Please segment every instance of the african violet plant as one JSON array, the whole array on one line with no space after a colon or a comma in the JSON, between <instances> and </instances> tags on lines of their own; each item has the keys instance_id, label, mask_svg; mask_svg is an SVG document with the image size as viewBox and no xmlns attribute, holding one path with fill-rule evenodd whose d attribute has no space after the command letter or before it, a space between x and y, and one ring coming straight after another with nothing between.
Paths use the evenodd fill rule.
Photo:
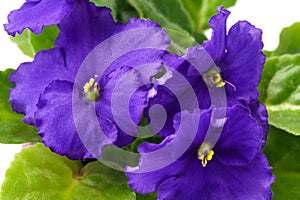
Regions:
<instances>
[{"instance_id":1,"label":"african violet plant","mask_svg":"<svg viewBox=\"0 0 300 200\"><path fill-rule=\"evenodd\" d=\"M33 62L23 63L15 70L9 69L0 73L1 83L1 122L0 143L32 143L18 154L8 170L1 188L1 199L196 199L299 199L299 155L297 151L299 144L299 82L300 24L295 24L283 30L278 48L272 52L263 52L262 31L247 21L239 21L227 30L226 22L230 12L227 8L235 4L235 0L223 1L145 0L112 1L64 0L31 0L25 2L21 8L10 13L4 28L25 54L34 57ZM204 35L204 31L210 27L213 32L208 40Z\"/></svg>"}]
</instances>

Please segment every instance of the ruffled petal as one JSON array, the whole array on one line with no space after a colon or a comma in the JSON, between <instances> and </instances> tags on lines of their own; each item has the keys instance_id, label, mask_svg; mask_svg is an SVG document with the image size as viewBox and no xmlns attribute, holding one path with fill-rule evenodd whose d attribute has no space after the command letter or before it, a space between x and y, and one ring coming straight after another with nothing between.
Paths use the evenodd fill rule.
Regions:
<instances>
[{"instance_id":1,"label":"ruffled petal","mask_svg":"<svg viewBox=\"0 0 300 200\"><path fill-rule=\"evenodd\" d=\"M139 89L141 83L138 72L131 67L123 66L118 68L117 68L104 77L100 82L100 97L96 104L96 111L98 116L104 116L109 119L115 122L118 126L118 140L114 143L118 146L124 146L130 144L134 140L133 136L137 136L138 132L138 125L142 117L143 111L146 106L147 94L147 89ZM121 77L126 74L125 78ZM129 95L133 95L133 97Z\"/></svg>"},{"instance_id":2,"label":"ruffled petal","mask_svg":"<svg viewBox=\"0 0 300 200\"><path fill-rule=\"evenodd\" d=\"M200 161L196 159L196 155L190 156L184 160L176 161L168 166L159 170L147 173L139 174L126 174L129 180L129 186L134 190L138 192L143 194L155 191L157 191L158 199L207 199L209 198L204 198L211 194L209 194L205 179L206 177L205 170L202 166Z\"/></svg>"},{"instance_id":3,"label":"ruffled petal","mask_svg":"<svg viewBox=\"0 0 300 200\"><path fill-rule=\"evenodd\" d=\"M111 64L106 71L112 70L100 79L99 85L100 87L100 97L96 105L96 110L99 116L105 115L108 118L116 122L119 127L120 133L116 145L121 146L127 145L133 138L130 136L136 136L139 130L138 126L142 118L144 110L148 102L148 93L149 87L147 87L151 76L153 76L159 72L161 65L161 58L166 53L164 50L146 49L135 50L120 57ZM127 140L126 137L126 133L131 135L127 135Z\"/></svg>"},{"instance_id":4,"label":"ruffled petal","mask_svg":"<svg viewBox=\"0 0 300 200\"><path fill-rule=\"evenodd\" d=\"M230 14L230 12L222 7L217 7L218 14L213 16L209 21L209 24L213 31L212 34L211 40L207 41L203 43L203 46L217 64L218 64L225 55L226 43L226 21L228 17Z\"/></svg>"},{"instance_id":5,"label":"ruffled petal","mask_svg":"<svg viewBox=\"0 0 300 200\"><path fill-rule=\"evenodd\" d=\"M37 109L36 105L38 101L39 96L48 85L52 81L57 79L62 80L72 80L72 77L66 69L63 56L60 49L56 48L48 51L42 51L37 54L33 62L29 63L24 63L20 65L16 72L12 73L9 80L17 86L11 89L10 101L14 110L18 113L25 114L24 121L29 124L34 125L34 113Z\"/></svg>"},{"instance_id":6,"label":"ruffled petal","mask_svg":"<svg viewBox=\"0 0 300 200\"><path fill-rule=\"evenodd\" d=\"M209 108L211 104L211 100L209 95L207 86L201 77L202 69L208 64L212 62L211 58L207 57L207 53L200 51L198 55L197 62L187 55L184 58L176 55L166 55L164 58L164 64L177 71L181 75L174 75L170 81L169 85L176 85L173 88L177 87L176 96L180 97L179 101L183 103L181 110L186 109L192 111L199 108L201 109L205 109ZM197 100L193 99L195 94L197 96ZM195 66L196 63L201 64L200 65ZM183 81L188 81L184 85ZM177 81L181 79L182 81Z\"/></svg>"},{"instance_id":7,"label":"ruffled petal","mask_svg":"<svg viewBox=\"0 0 300 200\"><path fill-rule=\"evenodd\" d=\"M110 60L112 58L116 58L136 49L147 48L153 48L166 49L170 42L168 37L165 31L159 27L159 25L149 20L145 20L131 19L129 23L125 25L123 24L114 22L110 9L103 7L96 7L93 3L89 3L86 1L81 1L76 3L71 14L67 17L58 25L60 32L55 45L61 47L65 55L67 66L72 70L77 71L83 61L90 52L102 42L108 39L110 40L101 46L102 50L105 50L109 58L99 61L98 65L107 64L104 62ZM145 29L142 33L138 35L138 29ZM147 31L147 28L155 28L157 30ZM114 43L123 45L115 48ZM99 47L94 50L100 52ZM102 48L105 44L107 45L105 49ZM118 33L123 33L117 37ZM129 31L126 36L126 32ZM136 29L137 31L133 33Z\"/></svg>"},{"instance_id":8,"label":"ruffled petal","mask_svg":"<svg viewBox=\"0 0 300 200\"><path fill-rule=\"evenodd\" d=\"M257 87L260 80L261 74L265 60L265 57L261 51L263 47L262 38L262 31L256 28L247 21L241 21L235 24L230 30L227 37L226 32L226 20L230 13L230 12L219 6L218 11L219 13L211 18L210 25L213 31L211 40L204 42L202 46L198 46L188 49L187 54L185 58L191 62L195 66L199 68L201 72L207 71L215 65L220 68L220 72L222 79L228 84L225 84L227 96L228 106L231 106L239 103L238 100L242 100L248 103L258 98L258 92ZM206 56L202 49L206 50L211 57L214 62L209 62L211 59L207 58L202 60L203 55Z\"/></svg>"},{"instance_id":9,"label":"ruffled petal","mask_svg":"<svg viewBox=\"0 0 300 200\"><path fill-rule=\"evenodd\" d=\"M160 199L209 199L209 187L207 187L205 178L206 178L205 170L202 166L200 161L190 156L190 158L184 161L184 165L183 169L180 174L179 174L163 181L159 186L157 190L159 200Z\"/></svg>"},{"instance_id":10,"label":"ruffled petal","mask_svg":"<svg viewBox=\"0 0 300 200\"><path fill-rule=\"evenodd\" d=\"M90 53L92 49L96 47L99 43L113 35L117 30L121 29L123 25L114 22L112 17L110 13L110 9L103 7L97 7L92 3L90 3L86 0L76 2L73 9L69 16L63 19L58 25L60 33L56 41L55 46L61 47L64 53L67 65L71 70L77 71L86 56Z\"/></svg>"},{"instance_id":11,"label":"ruffled petal","mask_svg":"<svg viewBox=\"0 0 300 200\"><path fill-rule=\"evenodd\" d=\"M215 157L221 161L228 165L234 165L238 166L245 165L251 161L260 150L263 143L262 139L263 133L262 129L258 122L250 116L250 111L244 107L238 106L234 106L227 109L227 113L226 115L227 119L222 132L218 141L214 148L215 152Z\"/></svg>"},{"instance_id":12,"label":"ruffled petal","mask_svg":"<svg viewBox=\"0 0 300 200\"><path fill-rule=\"evenodd\" d=\"M256 119L262 128L263 130L263 139L262 137L263 143L263 147L266 143L267 139L267 134L269 131L268 117L268 113L266 107L266 106L261 103L257 101L250 103L251 116Z\"/></svg>"},{"instance_id":13,"label":"ruffled petal","mask_svg":"<svg viewBox=\"0 0 300 200\"><path fill-rule=\"evenodd\" d=\"M261 75L265 60L265 55L261 51L263 47L262 38L262 31L256 28L247 21L241 21L232 26L228 34L227 40L226 44L227 50L226 56L220 66L223 79L231 83L235 86L236 90L233 90L232 86L226 84L226 90L229 95L235 98L242 99L248 102L252 100L257 100L259 94L257 87L259 83Z\"/></svg>"},{"instance_id":14,"label":"ruffled petal","mask_svg":"<svg viewBox=\"0 0 300 200\"><path fill-rule=\"evenodd\" d=\"M168 172L174 176L164 180L159 186L157 190L159 199L259 199L263 200L272 198L272 192L270 188L271 183L274 181L274 177L271 173L267 160L264 155L260 152L255 157L248 165L240 167L235 167L224 165L220 162L216 160L212 162L210 166L203 168L199 160L195 159L186 160L186 164L183 171L179 174L174 175L171 171Z\"/></svg>"},{"instance_id":15,"label":"ruffled petal","mask_svg":"<svg viewBox=\"0 0 300 200\"><path fill-rule=\"evenodd\" d=\"M165 51L169 44L169 40L164 30L160 28L158 24L147 20L132 19L129 23L125 25L114 22L109 9L95 7L93 3L79 2L75 7L71 15L59 24L60 34L55 45L62 47L66 58L67 67L73 71L78 72L75 83L83 86L88 80L95 75L105 76L109 77L113 71L117 72L117 68L128 67L134 68L143 65L148 65L161 64L161 59L166 52ZM106 82L108 79L104 80L100 80L100 93L100 98L96 106L99 116L105 116L114 121L110 105L111 105L110 98L115 84L119 78L115 77ZM135 123L139 123L146 101L146 93L145 89L139 89L130 101L129 107L131 116ZM118 146L122 146L133 140L125 135L127 131L123 131L121 126L119 137L116 143ZM127 109L127 107L120 107L113 110L120 113L120 109ZM149 80L153 73L150 73L141 79L147 78ZM131 84L131 88L137 86L139 82ZM135 130L129 132L133 134L137 132ZM155 28L150 31L146 28ZM127 119L126 115L121 118ZM79 31L72 31L75 29Z\"/></svg>"},{"instance_id":16,"label":"ruffled petal","mask_svg":"<svg viewBox=\"0 0 300 200\"><path fill-rule=\"evenodd\" d=\"M49 146L52 150L62 155L67 155L71 158L78 159L91 157L82 144L77 135L72 113L72 92L70 92L72 84L80 87L81 96L83 93L82 88L88 79L105 71L104 76L105 76L122 68L122 66L134 68L140 65L157 65L162 63L162 58L169 44L169 40L164 30L160 28L158 24L147 20L131 20L129 24L125 25L114 22L109 9L97 7L93 4L85 0L76 2L69 15L59 22L60 35L56 42L56 49L38 53L32 65L35 67L21 67L11 78L13 82L19 85L18 81L22 83L20 76L29 77L25 81L25 88L33 87L32 96L38 98L42 94L39 100L37 112L36 107L37 101L25 102L23 108L21 103L15 106L20 113L30 112L30 123L34 124L33 113L36 112L37 126L45 144ZM123 132L119 132L114 123L107 123L114 121L109 110L109 106L105 105L102 112L97 113L99 118L99 124L104 126L108 135L113 134L109 137L114 143L117 136L122 137ZM102 53L97 55L101 62L94 60L82 76L79 80L75 80L78 70L84 60L95 47L105 40L113 36L115 36L114 41L110 40L103 49ZM137 123L141 117L142 110L145 106L145 102L147 91L144 89L133 98L129 108L135 122ZM102 95L106 101L113 91L113 87L117 79L111 79L101 83L104 90ZM127 31L133 33L138 29L144 28L148 30L143 32L143 34L131 34L131 38L115 34ZM152 72L148 74L141 73L141 80L143 81L150 78L153 74ZM20 88L12 97L12 103L22 91L22 84ZM129 87L136 87L136 82L129 80ZM90 116L84 108L79 114ZM95 132L94 127L86 132ZM60 134L55 142L56 135L51 134ZM79 129L85 128L81 123ZM67 123L67 126L63 126L62 122ZM58 69L61 65L65 69ZM120 76L124 72L116 73ZM121 138L120 145L124 143ZM156 29L149 31L151 27ZM67 80L67 83L59 80ZM90 123L85 119L86 124ZM54 53L59 49L59 53ZM133 105L138 103L140 106ZM101 143L99 148L101 152ZM85 127L89 129L89 125ZM65 140L66 143L61 143Z\"/></svg>"},{"instance_id":17,"label":"ruffled petal","mask_svg":"<svg viewBox=\"0 0 300 200\"><path fill-rule=\"evenodd\" d=\"M143 171L143 166L147 167L147 163L151 161L152 160L147 160L150 158L145 158L144 160L143 157L138 168L127 168L126 176L128 177L128 183L131 188L137 192L142 193L140 194L145 194L156 191L160 183L166 179L170 178L170 177L174 176L182 171L184 167L184 162L175 162L168 166L158 170L145 173L138 172L138 170L142 169ZM155 151L163 148L172 141L172 137L169 137L164 140L161 144L158 144L144 143L139 146L139 152L142 153L147 153ZM132 174L131 171L135 171Z\"/></svg>"},{"instance_id":18,"label":"ruffled petal","mask_svg":"<svg viewBox=\"0 0 300 200\"><path fill-rule=\"evenodd\" d=\"M135 191L142 194L145 194L156 191L160 184L160 183L169 178L175 176L183 170L184 166L184 162L178 162L171 164L171 165L160 170L155 171L146 173L126 173L126 177L127 176L129 181L128 182L129 186Z\"/></svg>"},{"instance_id":19,"label":"ruffled petal","mask_svg":"<svg viewBox=\"0 0 300 200\"><path fill-rule=\"evenodd\" d=\"M206 168L202 167L201 162L196 157L195 151L194 153L184 160L177 161L166 167L157 171L141 174L127 174L129 181L129 185L136 191L140 193L147 193L157 191L158 199L271 199L272 193L270 186L274 179L274 177L271 173L271 169L268 164L267 160L263 154L260 151L249 164L244 166L231 166L225 165L216 159L212 160Z\"/></svg>"},{"instance_id":20,"label":"ruffled petal","mask_svg":"<svg viewBox=\"0 0 300 200\"><path fill-rule=\"evenodd\" d=\"M167 114L167 118L163 127L158 133L158 135L164 138L174 133L175 131L173 127L173 117L181 110L188 110L192 112L195 109L201 108L206 108L210 107L210 97L206 86L200 75L201 72L196 70L186 59L174 54L166 54L163 59L163 63L166 69L165 75L161 78L157 80L158 84L152 88L155 92L150 97L148 106L146 110L146 117L149 118L148 113L152 106L157 104L163 106ZM160 112L151 114L155 117L159 119L163 120ZM163 83L161 85L161 79L163 79Z\"/></svg>"},{"instance_id":21,"label":"ruffled petal","mask_svg":"<svg viewBox=\"0 0 300 200\"><path fill-rule=\"evenodd\" d=\"M53 151L61 155L66 155L72 159L80 160L88 158L98 158L101 154L103 146L114 142L117 137L117 129L113 123L110 120L103 118L96 119L96 124L90 112L93 108L88 102L85 108L81 110L81 112L76 114L76 118L73 118L72 101L73 83L65 81L53 81L45 90L40 99L38 105L38 109L36 113L36 125L42 138L42 142ZM104 133L108 133L105 137L99 133L97 127L100 125ZM78 135L78 131L82 134ZM78 122L75 124L75 119Z\"/></svg>"},{"instance_id":22,"label":"ruffled petal","mask_svg":"<svg viewBox=\"0 0 300 200\"><path fill-rule=\"evenodd\" d=\"M207 166L205 173L206 173L205 181L208 185L206 186L209 199L259 199L263 200L272 199L272 192L270 186L274 181L274 177L271 172L271 169L266 158L263 153L259 152L255 156L253 160L247 165L243 166L231 166L225 165L220 162L216 160L211 166Z\"/></svg>"},{"instance_id":23,"label":"ruffled petal","mask_svg":"<svg viewBox=\"0 0 300 200\"><path fill-rule=\"evenodd\" d=\"M168 137L161 144L142 143L138 149L141 154L139 166L126 173L129 180L130 187L136 191L143 194L156 191L158 195L158 199L257 199L271 199L272 194L270 186L274 179L267 161L265 157L257 146L261 146L261 141L255 139L259 135L252 126L260 128L256 121L250 117L250 111L240 106L236 106L228 109L227 114L227 120L223 131L218 143L214 148L215 154L205 167L202 166L201 160L198 159L197 151L203 140L207 131L212 110L205 110L200 113L200 124L197 135L190 147L181 158L176 160L170 164L155 171L143 172L147 167L163 163L169 157L174 158L173 154L166 152L153 156L146 153L153 152L165 149L181 136L180 133L185 133L184 138L181 138L179 143L175 142L175 147L181 147L180 145L185 144L185 140L192 139L191 127L199 127L194 120L197 112L192 114L187 112L183 112L175 117L174 122L177 133ZM232 156L233 160L228 161L226 155L222 154L222 150ZM249 152L251 153L244 152L244 148ZM246 153L245 157L240 153ZM182 117L181 122L177 119ZM179 150L174 147L174 151ZM244 159L249 159L245 163ZM246 122L241 124L242 120ZM241 129L240 125L245 127ZM255 141L258 145L252 143ZM179 127L184 123L183 127Z\"/></svg>"},{"instance_id":24,"label":"ruffled petal","mask_svg":"<svg viewBox=\"0 0 300 200\"><path fill-rule=\"evenodd\" d=\"M74 1L60 0L61 1L53 0L31 0L24 3L20 9L11 12L8 17L8 22L10 23L4 25L5 29L9 34L13 36L17 33L21 34L25 28L29 28L33 33L37 34L41 33L44 26L47 26L59 24L62 19L69 15L73 8L75 0Z\"/></svg>"},{"instance_id":25,"label":"ruffled petal","mask_svg":"<svg viewBox=\"0 0 300 200\"><path fill-rule=\"evenodd\" d=\"M148 120L150 124L150 127L149 127L152 132L156 132L158 136L164 138L175 133L175 129L173 127L173 119L176 113L180 112L180 106L178 101L175 95L167 88L163 86L159 85L155 88L156 92L155 96L149 99L148 106L145 111L145 116ZM162 106L165 111L166 115L166 119L162 119L165 117L161 112L161 110L153 110L152 108L151 116L149 112L153 105L158 105ZM159 124L164 121L166 122L163 125L163 126ZM163 127L158 127L161 126Z\"/></svg>"},{"instance_id":26,"label":"ruffled petal","mask_svg":"<svg viewBox=\"0 0 300 200\"><path fill-rule=\"evenodd\" d=\"M193 114L185 110L179 117L181 122L179 125L179 119L176 119L175 124L176 134L166 137L160 144L142 143L138 148L138 150L141 154L139 165L137 168L128 169L126 174L129 179L129 184L132 188L138 192L143 193L147 193L151 192L156 191L160 183L169 178L175 176L179 176L187 165L189 165L189 161L185 160L191 158L191 156L182 156L186 152L191 152L188 150L191 146L195 146L192 144L197 133L198 125L200 114L199 110L196 110ZM205 122L201 124L202 128L207 128ZM193 154L193 155L197 158L197 154ZM181 157L185 157L178 160L177 159Z\"/></svg>"}]
</instances>

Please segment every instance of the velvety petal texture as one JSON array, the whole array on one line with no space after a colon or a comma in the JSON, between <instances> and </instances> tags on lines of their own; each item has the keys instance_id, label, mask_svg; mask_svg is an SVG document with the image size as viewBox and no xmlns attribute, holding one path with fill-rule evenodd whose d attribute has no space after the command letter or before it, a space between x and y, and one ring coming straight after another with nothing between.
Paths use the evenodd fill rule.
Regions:
<instances>
[{"instance_id":1,"label":"velvety petal texture","mask_svg":"<svg viewBox=\"0 0 300 200\"><path fill-rule=\"evenodd\" d=\"M66 62L70 70L74 70L76 73L87 54L101 42L111 36L115 33L119 32L123 29L124 25L114 22L112 17L110 13L110 9L103 7L97 7L92 3L90 3L86 0L82 0L75 3L71 14L63 20L58 25L60 33L56 41L55 46L60 46L65 56Z\"/></svg>"},{"instance_id":2,"label":"velvety petal texture","mask_svg":"<svg viewBox=\"0 0 300 200\"><path fill-rule=\"evenodd\" d=\"M36 125L38 128L44 144L49 147L55 152L62 155L67 155L70 159L87 158L91 158L95 155L91 155L81 141L87 141L87 139L78 136L72 115L72 97L73 83L66 81L53 81L45 90L41 96L38 105L38 109L36 112ZM107 119L101 117L97 120L106 134L107 140L104 139L101 141L94 137L95 135L93 128L93 124L89 124L93 119L91 114L87 111L90 109L88 103L85 109L80 113L86 122L84 127L86 134L83 136L90 139L88 140L96 142L88 145L96 145L99 147L98 152L101 152L104 145L113 143L116 140L118 131L113 122Z\"/></svg>"},{"instance_id":3,"label":"velvety petal texture","mask_svg":"<svg viewBox=\"0 0 300 200\"><path fill-rule=\"evenodd\" d=\"M174 54L168 54L164 56L163 60L163 64L178 72L182 77L188 81L190 87L183 87L187 86L178 81L178 77L174 76L168 80L172 84L176 86L173 86L179 89L175 91L178 98L178 100L184 102L184 108L181 108L181 110L187 109L191 111L198 108L202 109L206 109L210 107L211 101L206 84L201 77L201 71L194 67L192 63L187 59ZM197 104L193 104L191 100L192 93L195 93L197 97ZM201 64L205 65L207 64L205 59L206 57L206 52L205 55L201 54L204 58L201 58Z\"/></svg>"},{"instance_id":4,"label":"velvety petal texture","mask_svg":"<svg viewBox=\"0 0 300 200\"><path fill-rule=\"evenodd\" d=\"M200 78L200 74L194 66L189 62L185 59L180 56L173 54L166 54L163 58L163 64L166 68L166 72L161 78L157 79L157 85L153 85L153 89L151 92L156 91L150 96L149 100L148 105L145 111L145 116L151 123L151 120L148 113L152 106L157 104L163 106L167 114L166 122L160 131L158 131L158 135L163 138L175 133L173 126L173 119L176 114L182 110L187 110L192 111L199 108L201 109L210 108L211 102L205 82ZM152 114L154 118L160 118L160 112ZM164 80L162 84L160 79Z\"/></svg>"},{"instance_id":5,"label":"velvety petal texture","mask_svg":"<svg viewBox=\"0 0 300 200\"><path fill-rule=\"evenodd\" d=\"M140 166L133 172L127 172L126 174L129 179L129 185L136 191L143 194L155 191L158 193L158 199L257 199L271 199L272 193L270 189L270 184L275 180L270 171L271 170L265 157L261 152L262 140L262 129L255 119L251 118L249 110L240 106L235 106L227 109L227 119L225 125L218 141L213 148L214 155L204 168L197 154L199 148L204 140L209 123L207 123L211 116L211 111L207 110L202 111L200 117L200 125L195 139L191 146L183 156L167 166L157 170L145 173L140 173L143 169L144 163L149 163L157 158L152 158L143 153L151 151L156 151L160 149L165 148L177 137L176 135L165 139L161 144L142 144L139 149L141 153ZM187 128L185 130L187 139L192 132ZM180 115L190 115L187 111ZM174 124L178 124L176 116Z\"/></svg>"},{"instance_id":6,"label":"velvety petal texture","mask_svg":"<svg viewBox=\"0 0 300 200\"><path fill-rule=\"evenodd\" d=\"M37 109L36 105L38 101L40 95L48 85L54 80L67 80L71 81L72 77L69 73L66 67L64 60L63 55L60 48L54 48L54 49L39 52L35 57L34 61L30 63L24 63L19 66L16 72L12 73L9 80L17 86L11 89L10 101L14 110L19 113L25 114L24 121L29 124L34 125L35 123L34 117L34 113Z\"/></svg>"},{"instance_id":7,"label":"velvety petal texture","mask_svg":"<svg viewBox=\"0 0 300 200\"><path fill-rule=\"evenodd\" d=\"M215 155L219 160L225 164L230 165L242 166L247 164L254 158L257 153L261 149L263 141L263 132L261 127L256 120L251 117L250 110L240 106L234 106L234 107L227 109L226 117L227 119L222 132L218 141L215 147L214 147L216 155Z\"/></svg>"},{"instance_id":8,"label":"velvety petal texture","mask_svg":"<svg viewBox=\"0 0 300 200\"><path fill-rule=\"evenodd\" d=\"M33 33L37 34L41 33L44 26L56 25L65 17L69 15L73 8L75 0L27 0L22 6L22 7L17 10L11 12L8 17L8 24L4 25L5 29L9 34L13 36L17 33L21 34L25 28L29 28Z\"/></svg>"},{"instance_id":9,"label":"velvety petal texture","mask_svg":"<svg viewBox=\"0 0 300 200\"><path fill-rule=\"evenodd\" d=\"M218 63L220 61L221 61L225 54L226 48L226 31L227 33L226 27L226 23L227 19L230 14L230 12L222 7L217 7L218 14L213 16L209 21L209 24L213 31L212 33L211 40L207 41L203 43L203 46L208 53L210 54L214 61Z\"/></svg>"},{"instance_id":10,"label":"velvety petal texture","mask_svg":"<svg viewBox=\"0 0 300 200\"><path fill-rule=\"evenodd\" d=\"M247 21L240 21L233 25L226 35L226 20L230 13L222 7L218 7L218 14L212 17L209 23L213 31L211 40L204 42L203 46L197 46L190 48L185 56L186 60L191 60L202 55L203 55L203 48L209 54L214 62L210 66L208 65L203 66L201 71L207 72L213 67L217 67L219 73L225 86L229 106L236 104L237 100L246 101L248 104L253 101L257 100L259 95L257 87L259 83L265 60L265 55L261 52L263 47L262 38L262 32L260 29L256 28Z\"/></svg>"},{"instance_id":11,"label":"velvety petal texture","mask_svg":"<svg viewBox=\"0 0 300 200\"><path fill-rule=\"evenodd\" d=\"M189 199L193 200L200 199L224 199L228 200L233 199L258 199L263 200L272 198L272 193L270 189L270 185L274 180L274 178L270 172L270 168L266 159L262 153L258 153L254 159L247 166L223 166L218 160L212 161L212 167L202 168L201 164L198 160L190 159L185 160L185 165L180 165L178 164L171 167L181 168L181 172L180 175L172 176L161 183L157 189L159 199ZM158 171L156 176L159 176Z\"/></svg>"},{"instance_id":12,"label":"velvety petal texture","mask_svg":"<svg viewBox=\"0 0 300 200\"><path fill-rule=\"evenodd\" d=\"M163 138L165 138L170 135L175 133L175 131L173 127L173 117L174 117L176 113L180 112L180 106L178 101L175 95L169 89L164 87L164 86L159 85L156 87L152 89L156 91L156 92L155 96L150 98L148 102L147 107L145 111L145 116L148 120L150 124L151 123L151 119L154 120L160 119L160 114L162 114L158 111L154 113L152 112L150 117L149 113L149 109L153 106L157 104L163 106L163 107L167 114L167 117L163 126L158 132L157 135ZM150 125L150 130L152 129L151 128L155 130L156 127L152 128Z\"/></svg>"},{"instance_id":13,"label":"velvety petal texture","mask_svg":"<svg viewBox=\"0 0 300 200\"><path fill-rule=\"evenodd\" d=\"M262 50L262 31L246 21L240 21L233 25L227 34L226 23L230 12L221 6L217 8L218 13L210 19L209 24L212 29L212 38L200 45L187 49L186 55L182 57L167 52L170 41L165 30L158 24L150 20L132 19L126 24L115 22L108 8L96 6L88 0L27 0L20 9L10 13L4 29L13 36L28 27L33 33L40 34L44 26L57 25L60 32L53 49L38 52L33 62L21 64L17 70L10 76L10 81L16 85L11 91L10 100L14 111L25 115L24 122L37 127L43 143L55 153L77 160L101 158L104 147L111 145L123 147L131 144L137 136L143 136L143 129L139 126L144 116L148 121L149 129L161 138L162 142L157 144L144 142L136 148L140 154L139 166L131 167L127 166L125 172L131 188L141 194L156 192L159 200L238 199L272 199L272 192L270 186L274 179L267 160L262 152L268 132L268 118L265 106L258 102L259 93L257 89L265 60Z\"/></svg>"},{"instance_id":14,"label":"velvety petal texture","mask_svg":"<svg viewBox=\"0 0 300 200\"><path fill-rule=\"evenodd\" d=\"M268 117L268 113L265 105L264 105L258 101L255 101L250 104L251 115L254 119L255 118L262 128L263 132L263 137L262 139L265 146L267 139L267 134L269 131Z\"/></svg>"},{"instance_id":15,"label":"velvety petal texture","mask_svg":"<svg viewBox=\"0 0 300 200\"><path fill-rule=\"evenodd\" d=\"M228 81L236 87L236 91L232 90L231 86L227 84L226 86L226 90L230 95L235 96L240 99L244 99L249 102L256 99L259 95L257 87L259 83L262 71L265 61L265 55L260 51L263 49L262 36L262 31L256 28L247 21L242 21L235 24L229 31L226 43L227 51L226 57L220 66L221 70L221 74L224 80Z\"/></svg>"},{"instance_id":16,"label":"velvety petal texture","mask_svg":"<svg viewBox=\"0 0 300 200\"><path fill-rule=\"evenodd\" d=\"M44 144L60 155L66 155L72 159L100 158L104 145L113 144L123 146L131 143L135 139L120 127L114 113L120 117L133 119L135 126L132 128L137 128L142 117L142 113L147 103L148 88L146 86L151 76L156 74L161 66L162 59L166 52L169 42L166 32L155 23L148 20L141 20L133 19L127 24L115 23L108 8L98 7L86 0L72 2L72 11L59 22L60 34L53 49L39 52L33 62L22 64L15 73L11 75L10 80L17 85L12 90L10 100L15 111L25 114L24 122L37 126ZM116 109L111 103L113 93L119 100L124 101L129 91L133 91L127 107ZM87 99L87 94L90 90L85 91L84 86L88 83L100 94L94 99ZM87 58L95 48L103 43L102 49L94 55L101 60L95 60ZM84 62L89 66L85 71L80 69ZM142 31L132 34L136 31L153 27L152 31ZM123 32L129 36L134 37L134 41L130 38L122 36ZM98 126L100 126L105 135L99 134ZM125 111L129 113L130 117L121 116ZM137 69L141 66L152 66L141 70ZM121 80L126 74L130 78ZM79 108L78 112L74 116L74 110ZM123 89L114 89L118 85ZM133 136L137 131L130 131ZM94 78L94 82L90 82L90 78ZM73 103L78 101L80 106ZM38 4L40 2L30 2Z\"/></svg>"}]
</instances>

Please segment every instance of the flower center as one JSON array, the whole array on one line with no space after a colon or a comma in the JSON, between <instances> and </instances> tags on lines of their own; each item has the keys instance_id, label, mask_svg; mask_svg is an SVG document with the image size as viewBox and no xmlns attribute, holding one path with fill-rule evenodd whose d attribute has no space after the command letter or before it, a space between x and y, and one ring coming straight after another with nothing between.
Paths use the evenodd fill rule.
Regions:
<instances>
[{"instance_id":1,"label":"flower center","mask_svg":"<svg viewBox=\"0 0 300 200\"><path fill-rule=\"evenodd\" d=\"M215 87L219 87L218 88L222 87L226 84L223 80L219 72L215 69L210 69L208 72L204 73L203 77L205 82L206 82L211 85Z\"/></svg>"},{"instance_id":2,"label":"flower center","mask_svg":"<svg viewBox=\"0 0 300 200\"><path fill-rule=\"evenodd\" d=\"M208 162L208 161L212 160L214 153L214 152L211 148L211 146L207 143L202 143L198 150L198 159L201 160L202 164L203 167L207 167L206 166Z\"/></svg>"},{"instance_id":3,"label":"flower center","mask_svg":"<svg viewBox=\"0 0 300 200\"><path fill-rule=\"evenodd\" d=\"M230 85L236 92L236 87L231 83L222 79L221 75L218 69L216 68L212 68L214 69L211 69L207 72L203 74L203 77L204 81L212 86L219 88L224 87L226 83L227 84Z\"/></svg>"},{"instance_id":4,"label":"flower center","mask_svg":"<svg viewBox=\"0 0 300 200\"><path fill-rule=\"evenodd\" d=\"M99 97L100 96L99 92L98 83L96 83L95 79L96 78L98 77L95 74L95 78L91 78L90 77L89 82L86 83L83 88L84 90L85 95L86 93L86 99L90 101L96 101Z\"/></svg>"}]
</instances>

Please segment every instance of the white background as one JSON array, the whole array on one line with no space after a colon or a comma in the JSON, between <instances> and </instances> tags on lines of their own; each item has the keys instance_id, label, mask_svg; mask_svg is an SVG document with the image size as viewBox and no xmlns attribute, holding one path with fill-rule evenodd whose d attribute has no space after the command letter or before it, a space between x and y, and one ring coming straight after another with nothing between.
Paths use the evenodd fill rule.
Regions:
<instances>
[{"instance_id":1,"label":"white background","mask_svg":"<svg viewBox=\"0 0 300 200\"><path fill-rule=\"evenodd\" d=\"M279 34L282 28L289 26L295 22L300 21L300 14L299 10L300 6L300 0L294 0L238 0L237 5L229 10L232 12L228 20L228 27L229 27L239 20L246 20L263 30L263 41L265 45L265 50L272 50L276 48L278 44ZM0 26L0 70L4 70L7 68L17 68L20 63L30 61L30 58L22 54L15 44L10 41L2 26ZM0 144L0 185L4 178L5 172L13 158L14 154L20 151L22 145L8 145ZM25 0L0 0L0 24L8 23L6 17L10 11L19 8Z\"/></svg>"}]
</instances>

